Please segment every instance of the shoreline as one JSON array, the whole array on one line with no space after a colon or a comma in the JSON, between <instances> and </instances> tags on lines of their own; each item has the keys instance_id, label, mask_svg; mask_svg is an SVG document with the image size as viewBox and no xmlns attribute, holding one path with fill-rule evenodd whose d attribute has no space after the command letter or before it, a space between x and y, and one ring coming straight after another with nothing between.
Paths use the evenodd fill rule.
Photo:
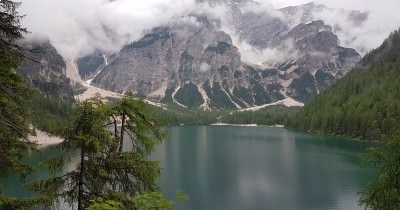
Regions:
<instances>
[{"instance_id":1,"label":"shoreline","mask_svg":"<svg viewBox=\"0 0 400 210\"><path fill-rule=\"evenodd\" d=\"M220 123L212 123L214 124L210 124L210 126L233 126L248 127L255 127L259 125L255 124L236 124Z\"/></svg>"},{"instance_id":2,"label":"shoreline","mask_svg":"<svg viewBox=\"0 0 400 210\"><path fill-rule=\"evenodd\" d=\"M220 123L214 123L210 124L206 124L202 126L230 126L247 127L262 127L279 128L286 128L284 127L286 126L277 124L275 125L267 125L249 124L238 124ZM176 125L171 125L174 126L183 126L190 125L199 126L195 124L178 124Z\"/></svg>"},{"instance_id":3,"label":"shoreline","mask_svg":"<svg viewBox=\"0 0 400 210\"><path fill-rule=\"evenodd\" d=\"M46 147L46 146L59 144L64 141L63 140L63 139L57 136L52 135L46 132L36 129L36 136L34 136L30 134L28 135L28 139L32 142L36 143L40 147Z\"/></svg>"}]
</instances>

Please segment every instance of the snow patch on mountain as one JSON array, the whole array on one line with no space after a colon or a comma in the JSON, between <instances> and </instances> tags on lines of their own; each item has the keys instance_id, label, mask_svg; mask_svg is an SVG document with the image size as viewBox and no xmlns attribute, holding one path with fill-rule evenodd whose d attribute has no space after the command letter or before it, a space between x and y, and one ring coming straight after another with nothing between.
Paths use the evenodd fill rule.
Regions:
<instances>
[{"instance_id":1,"label":"snow patch on mountain","mask_svg":"<svg viewBox=\"0 0 400 210\"><path fill-rule=\"evenodd\" d=\"M238 110L239 112L250 111L257 111L259 110L270 106L283 105L287 107L303 107L304 105L304 104L293 99L289 97L282 100L272 103L259 106L242 109Z\"/></svg>"}]
</instances>

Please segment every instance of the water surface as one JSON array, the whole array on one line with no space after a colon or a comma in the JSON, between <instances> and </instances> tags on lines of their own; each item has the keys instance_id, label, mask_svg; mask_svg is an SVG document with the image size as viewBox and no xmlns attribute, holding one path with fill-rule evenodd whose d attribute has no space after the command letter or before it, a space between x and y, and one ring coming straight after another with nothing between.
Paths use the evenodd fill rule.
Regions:
<instances>
[{"instance_id":1,"label":"water surface","mask_svg":"<svg viewBox=\"0 0 400 210\"><path fill-rule=\"evenodd\" d=\"M175 126L168 128L168 135L165 141L156 149L151 158L161 160L162 174L160 184L169 197L175 194L175 190L181 190L190 196L190 201L179 205L177 209L194 210L223 210L236 209L240 210L265 209L311 210L316 209L332 210L341 209L346 210L363 209L357 206L358 193L374 176L374 172L370 169L360 168L361 155L371 144L366 142L354 141L337 138L320 137L291 131L281 128L255 127L220 126ZM26 196L31 194L23 189L17 177L13 176L1 178L0 183L14 196ZM48 147L40 154L32 153L27 155L27 161L32 164L50 157L60 151L54 147ZM31 178L38 179L48 174L40 168Z\"/></svg>"},{"instance_id":2,"label":"water surface","mask_svg":"<svg viewBox=\"0 0 400 210\"><path fill-rule=\"evenodd\" d=\"M246 209L297 209L301 210L322 209L341 209L346 210L363 209L357 206L358 193L374 176L373 170L360 168L361 155L371 144L363 142L335 138L319 137L293 132L280 128L223 126L178 126L169 128L167 140L157 150L153 158L160 159L163 167L161 184L164 188L166 193L170 195L179 189L190 195L191 201L181 206L180 209L208 209L213 210Z\"/></svg>"}]
</instances>

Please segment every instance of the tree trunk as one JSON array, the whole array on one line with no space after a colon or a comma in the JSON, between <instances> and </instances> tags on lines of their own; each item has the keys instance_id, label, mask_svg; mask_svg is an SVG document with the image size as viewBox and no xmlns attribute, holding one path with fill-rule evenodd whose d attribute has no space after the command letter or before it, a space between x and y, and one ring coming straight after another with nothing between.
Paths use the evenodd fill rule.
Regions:
<instances>
[{"instance_id":1,"label":"tree trunk","mask_svg":"<svg viewBox=\"0 0 400 210\"><path fill-rule=\"evenodd\" d=\"M114 128L114 137L116 142L117 143L115 148L115 152L116 151L120 150L118 148L119 146L118 131L117 124L117 119L113 114L112 117L114 121L113 120Z\"/></svg>"},{"instance_id":2,"label":"tree trunk","mask_svg":"<svg viewBox=\"0 0 400 210\"><path fill-rule=\"evenodd\" d=\"M119 152L121 153L123 148L124 134L125 128L125 124L126 116L124 112L122 115L122 122L121 126L120 141Z\"/></svg>"},{"instance_id":3,"label":"tree trunk","mask_svg":"<svg viewBox=\"0 0 400 210\"><path fill-rule=\"evenodd\" d=\"M113 120L114 126L114 137L117 138L118 136L117 121L116 117L113 115L112 116L112 117L114 121Z\"/></svg>"},{"instance_id":4,"label":"tree trunk","mask_svg":"<svg viewBox=\"0 0 400 210\"><path fill-rule=\"evenodd\" d=\"M81 161L80 159L81 168L79 174L78 192L78 210L82 210L84 209L83 202L83 180L84 162L84 149L82 144L81 149Z\"/></svg>"}]
</instances>

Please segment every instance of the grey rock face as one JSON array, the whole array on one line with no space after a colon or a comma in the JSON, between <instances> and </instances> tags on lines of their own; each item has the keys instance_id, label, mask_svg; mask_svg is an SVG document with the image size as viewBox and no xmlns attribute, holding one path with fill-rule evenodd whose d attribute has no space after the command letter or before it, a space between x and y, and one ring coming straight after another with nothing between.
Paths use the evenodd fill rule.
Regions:
<instances>
[{"instance_id":1,"label":"grey rock face","mask_svg":"<svg viewBox=\"0 0 400 210\"><path fill-rule=\"evenodd\" d=\"M325 10L330 9L323 4L319 4L314 2L311 2L306 4L298 6L291 6L280 9L280 10L288 21L288 25L292 27L302 23L306 23L315 20L314 15L315 13L319 13L324 11Z\"/></svg>"},{"instance_id":2,"label":"grey rock face","mask_svg":"<svg viewBox=\"0 0 400 210\"><path fill-rule=\"evenodd\" d=\"M299 53L296 60L292 65L296 66L291 73L292 75L288 78L293 78L292 82L287 88L287 95L299 101L306 101L313 97L316 94L325 89L334 83L336 78L340 78L346 74L362 57L353 49L340 47L338 38L332 31L331 27L326 25L321 21L314 21L308 24L301 24L297 26L288 33L287 37L294 40L294 49Z\"/></svg>"},{"instance_id":3,"label":"grey rock face","mask_svg":"<svg viewBox=\"0 0 400 210\"><path fill-rule=\"evenodd\" d=\"M189 107L202 105L206 106L208 101L203 84L209 84L210 88L214 88L214 84L219 86L218 90L228 98L234 87L235 81L234 74L235 70L240 70L242 66L240 55L237 48L233 46L229 35L219 30L208 21L207 17L195 17L197 22L190 24L185 24L177 23L167 27L161 27L155 29L140 40L124 47L115 57L93 81L93 84L99 87L120 92L133 91L140 96L147 96L167 102L176 102ZM195 96L194 102L185 102L190 95L189 92ZM232 107L237 107L229 98Z\"/></svg>"},{"instance_id":4,"label":"grey rock face","mask_svg":"<svg viewBox=\"0 0 400 210\"><path fill-rule=\"evenodd\" d=\"M289 29L288 25L281 19L273 15L266 13L242 12L240 8L234 7L234 23L237 31L239 31L241 38L245 40L250 44L260 49L270 47L274 47L278 46L281 42L283 37Z\"/></svg>"},{"instance_id":5,"label":"grey rock face","mask_svg":"<svg viewBox=\"0 0 400 210\"><path fill-rule=\"evenodd\" d=\"M28 53L27 56L30 59L25 59L22 64L17 70L17 73L21 75L31 82L32 85L36 87L43 92L54 96L66 102L74 102L74 98L73 91L71 85L70 79L66 78L66 65L62 57L58 54L56 50L47 40L43 42L35 42L23 43L24 48L26 48Z\"/></svg>"},{"instance_id":6,"label":"grey rock face","mask_svg":"<svg viewBox=\"0 0 400 210\"><path fill-rule=\"evenodd\" d=\"M96 52L80 58L76 61L79 72L79 76L80 75L82 79L86 80L90 78L93 78L99 69L103 68L106 64L106 55L101 52L97 51Z\"/></svg>"},{"instance_id":7,"label":"grey rock face","mask_svg":"<svg viewBox=\"0 0 400 210\"><path fill-rule=\"evenodd\" d=\"M230 35L220 29L220 21L205 15L192 15L181 21L177 20L167 25L154 29L139 40L127 45L110 59L108 63L94 79L92 84L101 88L118 92L132 91L138 95L143 96L155 101L166 103L172 103L191 108L198 107L224 109L251 107L270 103L290 97L303 102L308 100L334 83L336 79L346 74L361 58L355 50L339 46L339 41L332 28L320 20L302 23L292 26L289 18L285 20L269 14L242 11L240 6L255 3L251 1L242 1L232 2L229 5L233 12L233 25L241 39L260 51L270 48L289 54L290 58L283 61L275 58L266 58L263 65L243 63L239 48L233 44ZM283 14L311 12L313 10L326 9L322 5L308 4L300 8L292 8L282 9ZM229 1L211 1L210 4L223 4ZM362 21L362 15L356 15L358 19Z\"/></svg>"}]
</instances>

